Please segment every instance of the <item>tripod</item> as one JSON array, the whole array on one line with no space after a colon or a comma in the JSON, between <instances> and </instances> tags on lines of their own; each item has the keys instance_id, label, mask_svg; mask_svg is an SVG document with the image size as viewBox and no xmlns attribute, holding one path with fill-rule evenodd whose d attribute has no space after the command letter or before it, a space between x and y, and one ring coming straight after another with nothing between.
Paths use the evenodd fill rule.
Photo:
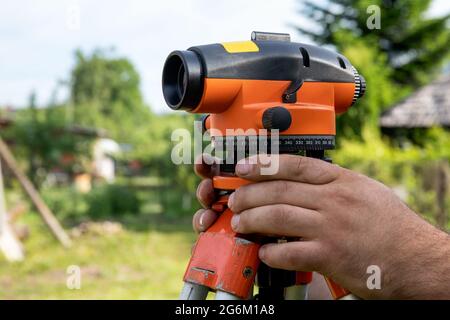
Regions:
<instances>
[{"instance_id":1,"label":"tripod","mask_svg":"<svg viewBox=\"0 0 450 320\"><path fill-rule=\"evenodd\" d=\"M258 257L258 250L262 244L273 242L288 241L290 239L278 239L238 234L231 229L231 219L234 213L227 207L228 195L240 187L250 182L234 176L215 176L212 183L219 196L218 201L213 204L212 209L221 214L214 224L205 232L200 235L193 251L192 256L184 276L184 286L180 295L181 300L205 300L210 290L216 292L215 300L224 300L255 299L265 301L285 300L287 288L297 287L295 299L307 299L307 286L312 280L312 272L290 271L272 268L261 262ZM357 298L326 277L328 286L334 298L339 299L343 298L350 299ZM304 155L324 160L331 161L324 157L324 150L307 150ZM257 295L253 296L253 287L256 281L260 290Z\"/></svg>"}]
</instances>

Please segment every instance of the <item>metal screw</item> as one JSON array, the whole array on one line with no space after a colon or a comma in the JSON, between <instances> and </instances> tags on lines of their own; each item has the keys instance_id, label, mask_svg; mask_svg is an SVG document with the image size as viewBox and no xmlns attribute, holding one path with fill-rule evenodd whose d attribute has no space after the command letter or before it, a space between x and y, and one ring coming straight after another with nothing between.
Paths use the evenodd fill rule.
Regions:
<instances>
[{"instance_id":1,"label":"metal screw","mask_svg":"<svg viewBox=\"0 0 450 320\"><path fill-rule=\"evenodd\" d=\"M245 269L243 271L243 276L248 279L249 278L253 275L253 271L251 267L245 267Z\"/></svg>"}]
</instances>

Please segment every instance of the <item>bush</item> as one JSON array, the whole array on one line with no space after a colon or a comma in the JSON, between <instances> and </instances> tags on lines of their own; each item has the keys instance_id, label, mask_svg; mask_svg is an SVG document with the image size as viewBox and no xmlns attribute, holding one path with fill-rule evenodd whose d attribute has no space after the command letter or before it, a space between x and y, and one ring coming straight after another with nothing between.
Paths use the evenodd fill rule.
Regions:
<instances>
[{"instance_id":1,"label":"bush","mask_svg":"<svg viewBox=\"0 0 450 320\"><path fill-rule=\"evenodd\" d=\"M133 189L117 185L107 185L105 184L92 190L87 196L88 209L86 214L91 217L99 218L111 216L120 216L126 214L137 214L140 210L140 201L137 196L135 191Z\"/></svg>"},{"instance_id":2,"label":"bush","mask_svg":"<svg viewBox=\"0 0 450 320\"><path fill-rule=\"evenodd\" d=\"M44 200L48 206L55 214L59 219L73 221L78 221L88 219L104 219L110 217L118 217L127 214L136 214L140 213L141 201L137 196L135 189L119 185L110 185L104 184L92 189L92 191L86 194L82 194L71 187L47 188L42 190L42 195Z\"/></svg>"},{"instance_id":3,"label":"bush","mask_svg":"<svg viewBox=\"0 0 450 320\"><path fill-rule=\"evenodd\" d=\"M191 193L180 190L176 188L171 188L164 192L162 197L161 202L163 209L164 214L168 217L177 218L184 216L191 216L201 207L196 197L195 193Z\"/></svg>"},{"instance_id":4,"label":"bush","mask_svg":"<svg viewBox=\"0 0 450 320\"><path fill-rule=\"evenodd\" d=\"M72 187L59 187L57 188L54 187L50 188L43 188L40 190L42 197L47 205L59 219L66 220L78 220L82 218L86 213L88 206L87 201L86 203L85 195L78 192Z\"/></svg>"}]
</instances>

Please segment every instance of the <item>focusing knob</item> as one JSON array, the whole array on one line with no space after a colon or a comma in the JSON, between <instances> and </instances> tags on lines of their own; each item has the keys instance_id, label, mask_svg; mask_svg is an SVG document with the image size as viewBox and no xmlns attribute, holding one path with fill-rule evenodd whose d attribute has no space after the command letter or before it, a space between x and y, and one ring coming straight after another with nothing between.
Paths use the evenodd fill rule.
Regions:
<instances>
[{"instance_id":1,"label":"focusing knob","mask_svg":"<svg viewBox=\"0 0 450 320\"><path fill-rule=\"evenodd\" d=\"M280 131L285 131L290 127L292 120L290 112L285 108L280 106L278 107L272 107L265 110L263 114L262 119L263 127L268 130L277 129Z\"/></svg>"},{"instance_id":2,"label":"focusing knob","mask_svg":"<svg viewBox=\"0 0 450 320\"><path fill-rule=\"evenodd\" d=\"M361 75L359 75L360 79L359 78L359 83L360 89L358 98L359 98L363 97L366 91L366 83L365 78Z\"/></svg>"},{"instance_id":3,"label":"focusing knob","mask_svg":"<svg viewBox=\"0 0 450 320\"><path fill-rule=\"evenodd\" d=\"M366 82L364 77L358 73L356 69L353 66L354 77L355 85L355 89L353 98L352 105L360 98L364 96L366 89Z\"/></svg>"}]
</instances>

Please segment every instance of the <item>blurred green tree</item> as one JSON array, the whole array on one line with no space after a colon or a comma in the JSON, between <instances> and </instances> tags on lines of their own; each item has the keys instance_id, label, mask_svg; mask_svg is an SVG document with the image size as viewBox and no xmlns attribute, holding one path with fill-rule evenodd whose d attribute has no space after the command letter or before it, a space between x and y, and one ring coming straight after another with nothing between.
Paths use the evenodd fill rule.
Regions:
<instances>
[{"instance_id":1,"label":"blurred green tree","mask_svg":"<svg viewBox=\"0 0 450 320\"><path fill-rule=\"evenodd\" d=\"M105 129L110 137L122 144L127 146L128 151L123 156L129 159L140 160L144 162L150 161L154 155L153 144L151 137L155 129L153 127L158 120L149 107L144 103L140 89L140 77L133 65L128 59L121 57L116 57L110 52L103 50L96 50L91 54L86 54L78 49L75 53L76 62L71 74L69 83L70 91L70 102L67 106L67 114L70 122L92 127Z\"/></svg>"},{"instance_id":2,"label":"blurred green tree","mask_svg":"<svg viewBox=\"0 0 450 320\"><path fill-rule=\"evenodd\" d=\"M428 0L415 1L405 0L328 0L319 5L316 1L305 0L302 12L315 21L319 31L314 31L301 27L297 28L300 32L309 36L315 41L322 44L333 44L340 48L343 39L339 35L343 30L349 36L367 39L369 43L375 45L387 58L387 63L392 69L392 78L396 83L420 85L428 81L439 71L443 61L450 52L450 30L448 26L450 19L450 14L440 17L430 18L427 13L432 1ZM372 22L375 14L379 14L380 23L379 27Z\"/></svg>"},{"instance_id":3,"label":"blurred green tree","mask_svg":"<svg viewBox=\"0 0 450 320\"><path fill-rule=\"evenodd\" d=\"M447 25L450 15L437 18L429 18L426 13L432 1L384 0L327 0L320 3L307 0L301 2L301 12L309 18L312 24L304 24L312 27L297 26L298 31L306 35L319 44L331 45L348 57L358 70L367 80L368 88L365 98L360 101L344 115L337 119L338 134L351 139L361 139L366 131L362 128L367 127L378 133L378 121L380 113L387 107L410 92L414 87L429 81L435 76L450 52L450 30ZM379 12L379 28L373 20Z\"/></svg>"},{"instance_id":4,"label":"blurred green tree","mask_svg":"<svg viewBox=\"0 0 450 320\"><path fill-rule=\"evenodd\" d=\"M191 166L185 165L175 165L171 159L171 152L173 145L171 141L171 135L174 130L182 128L187 129L192 135L194 116L178 114L164 115L155 115L143 101L140 91L140 76L130 61L125 58L117 58L102 50L97 50L88 56L80 51L75 52L76 64L72 71L70 82L71 102L68 106L72 121L76 123L106 129L111 137L126 147L119 161L138 160L146 169L146 173L153 176L158 177L165 189L160 190L160 200L163 206L165 214L174 215L179 215L187 212L192 213L192 207L196 207L195 196L196 185L198 181Z\"/></svg>"},{"instance_id":5,"label":"blurred green tree","mask_svg":"<svg viewBox=\"0 0 450 320\"><path fill-rule=\"evenodd\" d=\"M96 50L90 55L85 54L80 50L75 51L75 66L71 72L70 91L72 102L76 105L81 105L96 102L93 106L99 108L102 113L109 114L114 112L113 107L117 105L132 111L136 104L143 104L139 86L140 84L140 78L138 73L130 61L125 58L116 58L108 56L107 52L100 50Z\"/></svg>"}]
</instances>

